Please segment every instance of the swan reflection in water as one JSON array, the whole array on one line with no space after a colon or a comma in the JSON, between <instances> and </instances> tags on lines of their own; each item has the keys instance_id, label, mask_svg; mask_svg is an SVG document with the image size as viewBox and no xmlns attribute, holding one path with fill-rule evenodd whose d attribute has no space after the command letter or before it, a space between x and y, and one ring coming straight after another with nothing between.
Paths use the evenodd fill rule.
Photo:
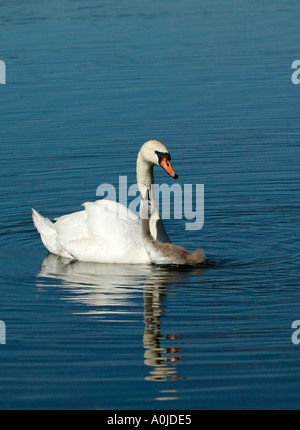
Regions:
<instances>
[{"instance_id":1,"label":"swan reflection in water","mask_svg":"<svg viewBox=\"0 0 300 430\"><path fill-rule=\"evenodd\" d=\"M38 277L63 280L63 287L70 289L73 296L71 300L79 301L88 307L94 308L86 312L92 316L110 314L133 314L135 304L133 299L137 297L142 293L144 298L144 313L145 329L143 337L143 344L145 349L144 358L145 365L150 367L148 376L144 379L151 381L179 380L183 378L177 374L180 361L180 339L176 333L168 334L162 334L162 319L164 315L164 303L167 296L170 282L178 281L184 274L182 269L172 269L147 265L117 265L76 262L50 254L45 259ZM192 269L198 273L203 273L203 269ZM162 343L166 344L170 343L169 347L161 346ZM40 282L39 286L43 286Z\"/></svg>"}]
</instances>

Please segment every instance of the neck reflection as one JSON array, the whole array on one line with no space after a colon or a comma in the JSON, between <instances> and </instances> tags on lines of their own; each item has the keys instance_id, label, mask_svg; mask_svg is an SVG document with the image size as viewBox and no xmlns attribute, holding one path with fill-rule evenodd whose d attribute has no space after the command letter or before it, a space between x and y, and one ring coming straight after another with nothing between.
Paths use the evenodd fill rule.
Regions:
<instances>
[{"instance_id":1,"label":"neck reflection","mask_svg":"<svg viewBox=\"0 0 300 430\"><path fill-rule=\"evenodd\" d=\"M164 334L162 330L162 319L164 315L164 303L168 295L166 283L172 280L170 279L164 279L164 283L160 285L155 284L151 286L146 286L144 294L144 312L145 330L143 338L145 365L151 368L145 380L154 381L174 380L183 379L178 374L178 365L180 362L180 342L178 334Z\"/></svg>"}]
</instances>

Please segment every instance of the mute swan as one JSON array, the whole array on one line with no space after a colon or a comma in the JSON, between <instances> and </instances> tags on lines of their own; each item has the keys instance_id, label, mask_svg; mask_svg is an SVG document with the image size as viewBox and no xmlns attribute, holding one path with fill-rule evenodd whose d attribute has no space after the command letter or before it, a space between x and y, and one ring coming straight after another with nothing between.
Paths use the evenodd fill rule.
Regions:
<instances>
[{"instance_id":1,"label":"mute swan","mask_svg":"<svg viewBox=\"0 0 300 430\"><path fill-rule=\"evenodd\" d=\"M153 238L151 234L150 227L151 205L152 207L150 196L146 194L146 199L141 192L141 205L140 212L141 218L142 234L144 245L152 263L162 265L196 265L205 262L206 258L202 250L199 249L193 254L186 250L185 248L168 243L163 243L158 240Z\"/></svg>"},{"instance_id":2,"label":"mute swan","mask_svg":"<svg viewBox=\"0 0 300 430\"><path fill-rule=\"evenodd\" d=\"M34 224L41 236L42 242L49 252L58 256L84 262L105 263L136 264L150 264L151 260L144 246L141 234L140 219L132 212L122 205L113 201L102 200L83 204L86 210L61 217L54 223L43 217L33 209L33 218ZM149 227L153 238L165 243L171 243L170 239L166 232L158 210L152 185L154 181L153 167L160 164L174 180L178 178L171 164L171 156L165 145L157 141L148 141L142 147L137 158L137 180L140 190L145 189L149 191L153 206L153 213L149 222Z\"/></svg>"}]
</instances>

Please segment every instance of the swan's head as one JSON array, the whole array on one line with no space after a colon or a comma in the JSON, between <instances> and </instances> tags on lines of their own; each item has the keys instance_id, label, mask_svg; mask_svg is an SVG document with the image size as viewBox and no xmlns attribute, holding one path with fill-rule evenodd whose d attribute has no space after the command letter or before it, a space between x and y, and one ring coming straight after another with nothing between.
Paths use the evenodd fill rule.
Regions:
<instances>
[{"instance_id":1,"label":"swan's head","mask_svg":"<svg viewBox=\"0 0 300 430\"><path fill-rule=\"evenodd\" d=\"M141 149L140 156L143 160L145 162L151 165L160 165L169 175L175 179L179 178L172 166L171 161L171 156L166 146L160 142L155 140L152 140L145 143Z\"/></svg>"}]
</instances>

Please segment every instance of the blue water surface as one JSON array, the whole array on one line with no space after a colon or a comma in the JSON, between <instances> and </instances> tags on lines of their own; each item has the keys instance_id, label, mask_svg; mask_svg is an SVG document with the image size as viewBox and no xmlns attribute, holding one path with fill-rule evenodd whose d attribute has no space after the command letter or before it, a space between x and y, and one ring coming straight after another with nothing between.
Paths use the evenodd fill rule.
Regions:
<instances>
[{"instance_id":1,"label":"blue water surface","mask_svg":"<svg viewBox=\"0 0 300 430\"><path fill-rule=\"evenodd\" d=\"M0 319L6 323L7 345L0 345L0 409L18 409L288 409L300 407L300 347L292 343L292 322L300 319L299 265L300 173L299 114L300 88L292 84L292 62L299 58L299 31L300 5L298 1L261 0L161 1L61 0L3 0L0 5L0 57L7 65L7 85L1 85L0 146L0 292L1 296ZM119 184L119 175L128 175L129 184L135 183L135 164L138 149L147 139L159 139L168 145L181 184L205 184L205 227L199 232L186 231L184 220L170 220L165 223L174 242L191 250L202 246L211 262L205 267L184 270L146 266L117 266L74 263L48 255L31 221L31 207L35 208L51 219L80 209L83 202L96 200L96 188L103 183ZM172 180L157 169L156 180L172 184Z\"/></svg>"}]
</instances>

